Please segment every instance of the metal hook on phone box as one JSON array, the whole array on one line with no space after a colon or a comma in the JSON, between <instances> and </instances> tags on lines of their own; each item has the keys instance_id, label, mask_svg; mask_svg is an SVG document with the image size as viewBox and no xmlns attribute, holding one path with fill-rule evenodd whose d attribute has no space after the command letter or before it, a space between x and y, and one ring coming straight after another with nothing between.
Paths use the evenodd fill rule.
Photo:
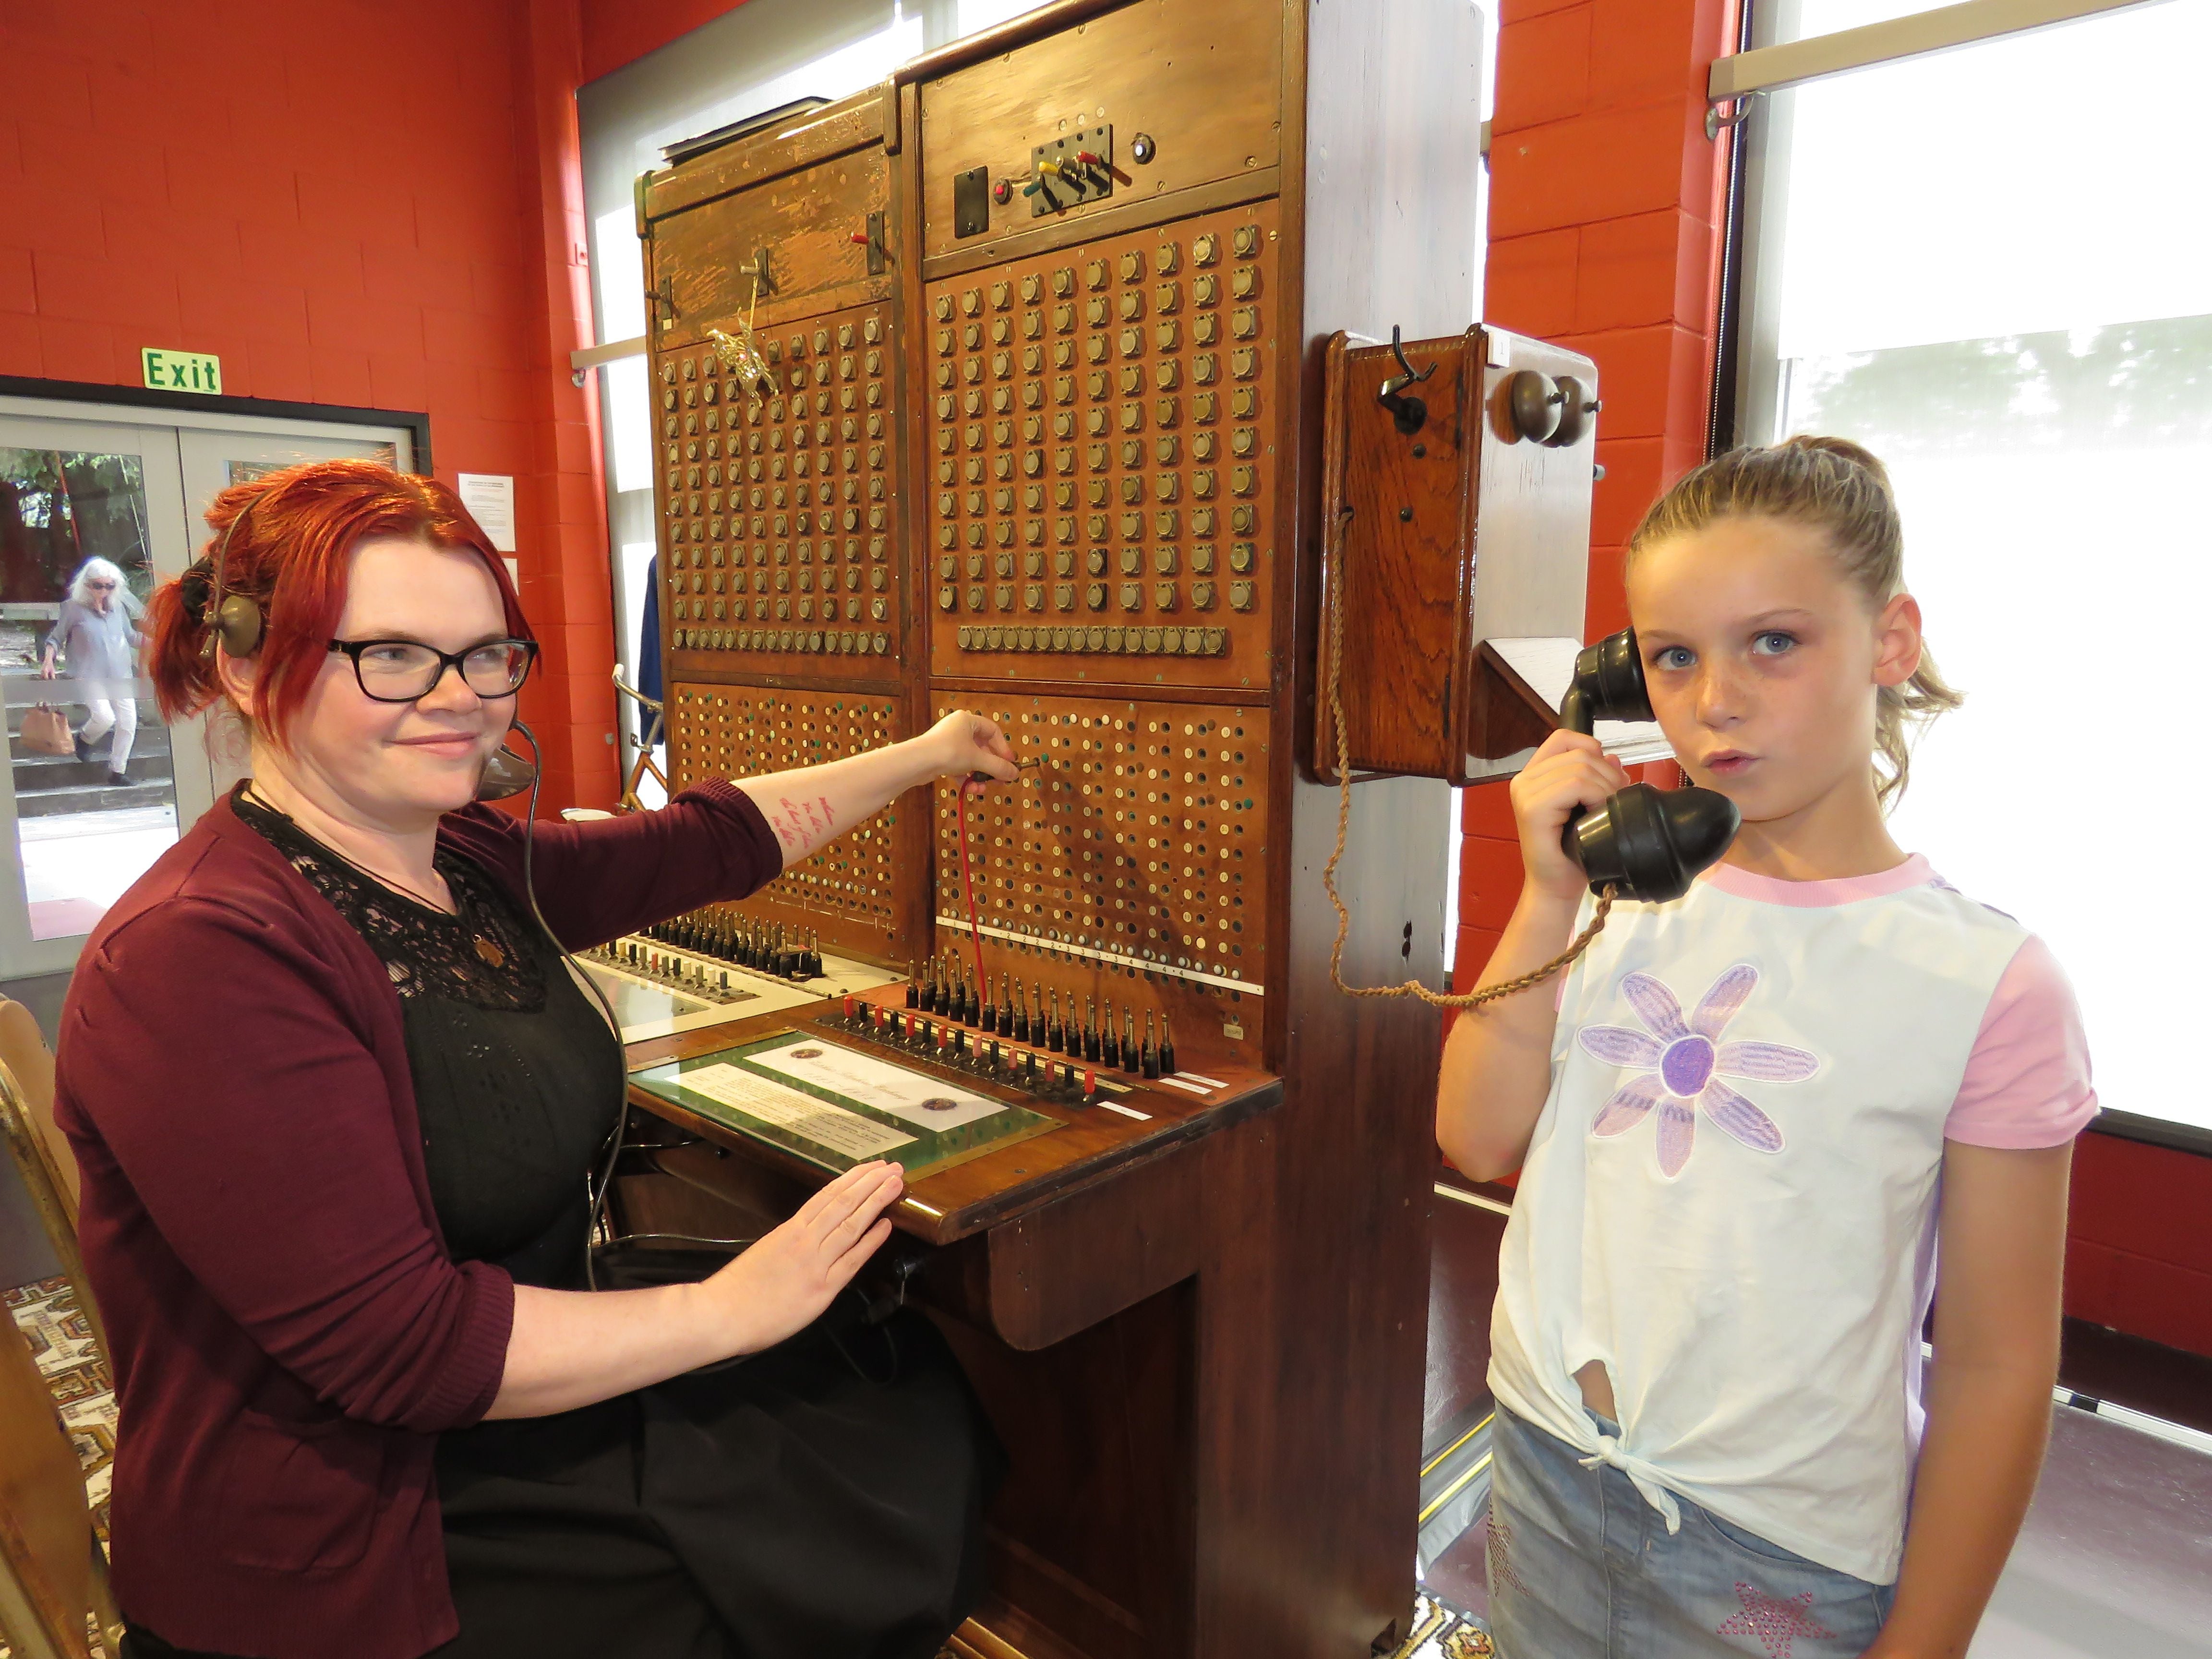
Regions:
<instances>
[{"instance_id":1,"label":"metal hook on phone box","mask_svg":"<svg viewBox=\"0 0 2212 1659\"><path fill-rule=\"evenodd\" d=\"M1391 411L1397 430L1407 436L1418 432L1425 422L1428 411L1424 399L1402 395L1407 387L1425 381L1435 374L1438 364L1432 362L1425 369L1415 372L1403 350L1401 325L1393 324L1390 348L1401 373L1385 380L1377 394L1378 404Z\"/></svg>"}]
</instances>

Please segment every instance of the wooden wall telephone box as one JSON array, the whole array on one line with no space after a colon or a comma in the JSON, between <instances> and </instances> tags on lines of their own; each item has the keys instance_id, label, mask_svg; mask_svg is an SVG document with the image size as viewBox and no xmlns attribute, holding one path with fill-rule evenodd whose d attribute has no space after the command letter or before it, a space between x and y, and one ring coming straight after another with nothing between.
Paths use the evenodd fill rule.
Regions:
<instances>
[{"instance_id":1,"label":"wooden wall telephone box","mask_svg":"<svg viewBox=\"0 0 2212 1659\"><path fill-rule=\"evenodd\" d=\"M1340 334L1326 347L1322 514L1321 686L1316 708L1316 772L1336 775L1336 720L1340 711L1352 770L1439 778L1459 786L1506 774L1558 723L1556 711L1487 642L1535 635L1577 638L1583 623L1597 395L1595 368L1585 356L1486 325L1455 337L1397 345L1355 344Z\"/></svg>"},{"instance_id":2,"label":"wooden wall telephone box","mask_svg":"<svg viewBox=\"0 0 2212 1659\"><path fill-rule=\"evenodd\" d=\"M933 957L998 996L1173 1030L1180 1076L1119 1075L1113 1106L1079 1104L909 1041L890 1060L1042 1114L1048 1130L912 1174L894 1220L921 1264L907 1284L957 1350L1013 1459L990 1520L992 1594L953 1648L992 1659L1339 1659L1402 1640L1412 1616L1439 1019L1415 1002L1346 1000L1329 981L1335 921L1320 884L1339 809L1311 751L1326 496L1353 508L1346 594L1355 764L1397 773L1354 791L1347 979L1441 981L1449 779L1480 773L1465 659L1484 637L1579 630L1589 444L1509 443L1486 424L1498 375L1528 367L1591 383L1583 360L1492 331L1462 335L1474 281L1480 15L1462 0L1062 0L903 68L886 86L703 149L641 182L654 386L667 712L674 781L805 765L909 735L952 706L991 714L1032 769L968 806L969 893L957 795L918 789L737 908L818 931L828 949L898 968ZM822 1179L821 1168L640 1085L632 1100L698 1140L654 1153L684 1194L773 1211ZM1374 399L1389 356L1331 336L1386 338L1395 325L1417 341L1431 453L1417 459ZM766 1018L632 1045L638 1066L720 1051ZM875 1040L824 1003L774 1021L845 1043ZM1406 541L1367 535L1400 501L1413 509Z\"/></svg>"}]
</instances>

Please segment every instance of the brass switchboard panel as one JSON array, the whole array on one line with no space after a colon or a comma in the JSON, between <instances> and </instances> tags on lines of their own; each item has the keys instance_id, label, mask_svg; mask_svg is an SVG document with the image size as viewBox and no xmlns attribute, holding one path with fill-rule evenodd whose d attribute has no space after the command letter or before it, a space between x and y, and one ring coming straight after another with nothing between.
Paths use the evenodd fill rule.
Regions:
<instances>
[{"instance_id":1,"label":"brass switchboard panel","mask_svg":"<svg viewBox=\"0 0 2212 1659\"><path fill-rule=\"evenodd\" d=\"M1344 598L1355 759L1476 776L1466 665L1485 640L1570 632L1582 617L1581 574L1551 568L1586 524L1591 440L1543 449L1482 425L1499 374L1580 371L1494 332L1464 339L1477 246L1479 13L1462 0L1056 0L898 70L889 83L697 153L642 183L674 781L774 772L893 742L957 708L992 717L1027 765L1014 783L914 792L744 903L750 917L819 931L823 948L921 975L852 1015L832 1005L795 1023L993 1090L1013 1053L1054 1130L910 1189L898 1226L935 1244L911 1285L959 1357L1012 1456L990 1515L989 1593L952 1650L1110 1659L1235 1659L1395 1650L1410 1629L1438 1020L1413 1001L1345 998L1334 983L1441 982L1449 805L1442 783L1363 775L1344 808L1315 750L1323 598ZM1119 1066L1079 1038L1110 1007L1137 1053ZM1349 520L1336 586L1322 582L1324 491ZM1321 872L1340 844L1334 879L1354 920L1340 941ZM1145 1074L1147 1018L1175 1057ZM1324 358L1343 390L1324 442ZM1400 325L1414 362L1369 349Z\"/></svg>"},{"instance_id":2,"label":"brass switchboard panel","mask_svg":"<svg viewBox=\"0 0 2212 1659\"><path fill-rule=\"evenodd\" d=\"M938 693L937 713L963 705L990 715L1006 731L1020 759L1041 761L1014 786L994 789L968 803L968 867L986 972L1121 1006L1159 1006L1172 1018L1184 1057L1204 1069L1202 1059L1258 1066L1262 994L1270 970L1267 945L1269 716L1264 707ZM956 792L945 783L937 794L935 914L939 946L972 962Z\"/></svg>"},{"instance_id":3,"label":"brass switchboard panel","mask_svg":"<svg viewBox=\"0 0 2212 1659\"><path fill-rule=\"evenodd\" d=\"M665 703L672 784L678 788L712 778L744 778L810 766L883 746L908 735L896 701L849 693L791 691L741 684L678 682L669 684ZM896 872L927 848L916 798L898 802L786 872L743 907L748 915L818 931L825 950L889 961L917 953L907 911L898 902Z\"/></svg>"},{"instance_id":4,"label":"brass switchboard panel","mask_svg":"<svg viewBox=\"0 0 2212 1659\"><path fill-rule=\"evenodd\" d=\"M933 672L1200 686L1267 684L1272 624L1278 374L1270 307L1278 252L1277 212L1270 202L1069 247L930 284L927 301L930 607Z\"/></svg>"},{"instance_id":5,"label":"brass switchboard panel","mask_svg":"<svg viewBox=\"0 0 2212 1659\"><path fill-rule=\"evenodd\" d=\"M663 507L669 617L678 672L698 672L712 663L760 672L827 672L878 680L892 675L900 653L902 566L896 538L899 431L892 399L896 334L888 306L880 302L764 329L759 348L776 385L760 396L711 344L658 353L658 387L664 445L683 452L669 465Z\"/></svg>"}]
</instances>

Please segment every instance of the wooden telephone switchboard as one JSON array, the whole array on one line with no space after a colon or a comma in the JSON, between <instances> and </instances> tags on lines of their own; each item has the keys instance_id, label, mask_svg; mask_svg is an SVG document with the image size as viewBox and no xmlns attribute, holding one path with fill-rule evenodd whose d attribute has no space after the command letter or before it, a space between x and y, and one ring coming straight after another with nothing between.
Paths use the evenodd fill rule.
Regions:
<instances>
[{"instance_id":1,"label":"wooden telephone switchboard","mask_svg":"<svg viewBox=\"0 0 2212 1659\"><path fill-rule=\"evenodd\" d=\"M916 792L739 907L754 918L818 930L824 949L903 969L911 959L1063 1012L1105 1007L1173 1029L1181 1079L1120 1076L1112 1110L976 1080L952 1049L908 1058L1046 1113L1054 1129L915 1178L895 1219L928 1254L909 1288L946 1330L1013 1458L991 1518L991 1592L953 1650L998 1659L1339 1659L1401 1638L1412 1614L1438 1019L1416 1003L1348 1000L1328 981L1334 919L1319 885L1338 821L1322 650L1340 618L1353 788L1347 978L1440 981L1449 805L1443 784L1504 770L1473 674L1487 637L1579 631L1590 440L1547 446L1488 423L1502 376L1528 368L1595 386L1572 354L1468 325L1476 257L1478 15L1460 1L1063 0L903 68L885 85L708 147L640 182L655 404L665 679L675 781L799 765L911 734L955 706L991 714L1033 768L960 808L951 787ZM633 1099L704 1139L663 1158L694 1200L775 1212L820 1178L799 1161L637 1091ZM1382 392L1396 325L1427 411L1410 442ZM743 1024L635 1046L640 1064L728 1043ZM850 1030L827 1006L797 1022L827 1036Z\"/></svg>"}]
</instances>

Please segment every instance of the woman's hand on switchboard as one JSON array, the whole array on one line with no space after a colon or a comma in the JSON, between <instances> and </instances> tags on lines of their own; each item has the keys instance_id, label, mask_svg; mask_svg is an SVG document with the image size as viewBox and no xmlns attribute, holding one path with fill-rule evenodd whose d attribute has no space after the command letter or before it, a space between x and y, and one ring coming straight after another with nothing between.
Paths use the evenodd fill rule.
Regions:
<instances>
[{"instance_id":1,"label":"woman's hand on switchboard","mask_svg":"<svg viewBox=\"0 0 2212 1659\"><path fill-rule=\"evenodd\" d=\"M873 1162L857 1166L825 1185L795 1213L696 1288L725 1339L721 1346L732 1355L760 1352L799 1333L819 1317L890 1234L891 1223L882 1214L903 1192L903 1171L896 1163Z\"/></svg>"},{"instance_id":2,"label":"woman's hand on switchboard","mask_svg":"<svg viewBox=\"0 0 2212 1659\"><path fill-rule=\"evenodd\" d=\"M1604 753L1595 737L1564 729L1553 732L1509 786L1528 888L1536 895L1566 904L1570 910L1578 904L1587 883L1586 875L1562 848L1562 834L1568 818L1577 808L1595 809L1632 781L1623 766Z\"/></svg>"},{"instance_id":3,"label":"woman's hand on switchboard","mask_svg":"<svg viewBox=\"0 0 2212 1659\"><path fill-rule=\"evenodd\" d=\"M903 1190L903 1173L896 1164L877 1162L858 1166L824 1186L791 1218L767 1234L729 1265L701 1283L596 1293L514 1285L514 1317L501 1387L486 1416L495 1419L541 1416L571 1410L734 1356L763 1351L805 1328L819 1316L888 1236L891 1224L882 1214Z\"/></svg>"},{"instance_id":4,"label":"woman's hand on switchboard","mask_svg":"<svg viewBox=\"0 0 2212 1659\"><path fill-rule=\"evenodd\" d=\"M933 763L932 776L966 777L979 770L1000 781L1011 781L1019 775L1012 748L999 726L988 718L964 710L954 710L939 720L919 741Z\"/></svg>"}]
</instances>

